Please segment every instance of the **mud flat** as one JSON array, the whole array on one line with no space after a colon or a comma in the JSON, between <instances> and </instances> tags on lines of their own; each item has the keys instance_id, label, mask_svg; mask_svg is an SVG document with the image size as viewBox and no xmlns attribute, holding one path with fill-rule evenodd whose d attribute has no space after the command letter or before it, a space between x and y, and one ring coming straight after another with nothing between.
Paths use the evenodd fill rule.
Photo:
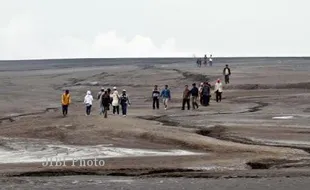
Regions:
<instances>
[{"instance_id":1,"label":"mud flat","mask_svg":"<svg viewBox=\"0 0 310 190\"><path fill-rule=\"evenodd\" d=\"M98 64L88 68L77 65L66 68L51 67L27 71L0 65L0 76L0 137L0 162L1 174L5 176L75 175L98 175L154 177L168 176L181 177L219 177L223 176L252 177L308 176L310 163L310 129L309 102L310 90L309 59L280 60L281 62L273 59L253 60L226 60L216 63L214 67L197 69L190 59L171 61L172 62L156 60L119 65L102 66ZM180 106L184 84L201 83L204 79L214 83L217 78L221 78L222 68L228 61L231 66L232 71L231 84L224 85L223 102L215 103L213 93L210 107L201 107L197 110L182 111ZM94 101L93 114L87 118L84 113L83 98L87 90L91 90L95 96L101 86L106 87L117 86L119 90L126 89L129 94L132 104L127 118L110 114L106 120L98 114L99 107L98 102ZM78 156L82 159L90 160L97 157L105 160L105 167L43 167L41 161L46 157L58 157ZM161 87L168 83L172 91L172 100L168 110L152 110L150 94L155 83ZM72 97L72 104L69 109L69 116L65 118L61 117L59 101L63 89L70 89Z\"/></svg>"}]
</instances>

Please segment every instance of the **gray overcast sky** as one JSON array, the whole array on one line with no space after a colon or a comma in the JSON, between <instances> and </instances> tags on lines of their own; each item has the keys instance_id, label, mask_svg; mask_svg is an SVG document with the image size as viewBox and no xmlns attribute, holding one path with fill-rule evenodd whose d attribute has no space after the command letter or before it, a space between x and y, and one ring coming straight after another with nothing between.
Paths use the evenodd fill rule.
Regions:
<instances>
[{"instance_id":1,"label":"gray overcast sky","mask_svg":"<svg viewBox=\"0 0 310 190\"><path fill-rule=\"evenodd\" d=\"M310 19L309 0L0 0L0 59L54 58L102 57L177 56L201 56L205 53L217 56L310 56L310 28L309 23Z\"/></svg>"}]
</instances>

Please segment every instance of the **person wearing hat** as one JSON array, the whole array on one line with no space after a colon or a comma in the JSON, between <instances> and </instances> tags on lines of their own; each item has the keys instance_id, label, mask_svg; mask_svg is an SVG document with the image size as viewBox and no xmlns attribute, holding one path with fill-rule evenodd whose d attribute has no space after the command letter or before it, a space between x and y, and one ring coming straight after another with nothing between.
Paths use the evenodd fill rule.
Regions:
<instances>
[{"instance_id":1,"label":"person wearing hat","mask_svg":"<svg viewBox=\"0 0 310 190\"><path fill-rule=\"evenodd\" d=\"M63 115L64 117L67 116L68 112L68 108L71 103L71 97L69 93L69 90L65 90L65 92L63 93L61 98L62 108Z\"/></svg>"},{"instance_id":2,"label":"person wearing hat","mask_svg":"<svg viewBox=\"0 0 310 190\"><path fill-rule=\"evenodd\" d=\"M123 89L122 94L120 97L120 102L122 109L122 114L125 118L127 115L127 111L128 105L130 105L129 97L126 93L126 91L127 90Z\"/></svg>"},{"instance_id":3,"label":"person wearing hat","mask_svg":"<svg viewBox=\"0 0 310 190\"><path fill-rule=\"evenodd\" d=\"M113 87L112 99L113 113L113 114L117 113L119 116L119 103L120 97L116 87Z\"/></svg>"},{"instance_id":4,"label":"person wearing hat","mask_svg":"<svg viewBox=\"0 0 310 190\"><path fill-rule=\"evenodd\" d=\"M220 80L219 78L215 84L215 90L216 98L216 102L221 102L223 89L223 86Z\"/></svg>"}]
</instances>

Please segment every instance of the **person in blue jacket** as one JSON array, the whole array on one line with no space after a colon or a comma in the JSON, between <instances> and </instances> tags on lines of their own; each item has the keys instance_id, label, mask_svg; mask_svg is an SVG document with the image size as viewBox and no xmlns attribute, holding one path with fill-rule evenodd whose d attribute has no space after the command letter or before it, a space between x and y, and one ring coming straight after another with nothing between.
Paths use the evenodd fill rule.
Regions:
<instances>
[{"instance_id":1,"label":"person in blue jacket","mask_svg":"<svg viewBox=\"0 0 310 190\"><path fill-rule=\"evenodd\" d=\"M163 98L163 102L165 109L166 111L168 107L168 103L171 99L171 94L169 88L168 90L168 85L165 85L165 89L163 89L160 96Z\"/></svg>"}]
</instances>

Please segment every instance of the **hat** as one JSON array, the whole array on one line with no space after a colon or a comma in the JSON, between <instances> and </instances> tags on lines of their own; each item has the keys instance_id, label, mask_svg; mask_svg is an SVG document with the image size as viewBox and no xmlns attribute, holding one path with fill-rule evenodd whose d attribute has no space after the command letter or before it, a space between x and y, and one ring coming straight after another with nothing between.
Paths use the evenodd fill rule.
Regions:
<instances>
[{"instance_id":1,"label":"hat","mask_svg":"<svg viewBox=\"0 0 310 190\"><path fill-rule=\"evenodd\" d=\"M101 87L101 90L105 90L105 88L103 87Z\"/></svg>"},{"instance_id":2,"label":"hat","mask_svg":"<svg viewBox=\"0 0 310 190\"><path fill-rule=\"evenodd\" d=\"M126 92L125 88L124 90L123 88L123 92Z\"/></svg>"},{"instance_id":3,"label":"hat","mask_svg":"<svg viewBox=\"0 0 310 190\"><path fill-rule=\"evenodd\" d=\"M114 87L113 86L113 90L116 90L118 88Z\"/></svg>"}]
</instances>

